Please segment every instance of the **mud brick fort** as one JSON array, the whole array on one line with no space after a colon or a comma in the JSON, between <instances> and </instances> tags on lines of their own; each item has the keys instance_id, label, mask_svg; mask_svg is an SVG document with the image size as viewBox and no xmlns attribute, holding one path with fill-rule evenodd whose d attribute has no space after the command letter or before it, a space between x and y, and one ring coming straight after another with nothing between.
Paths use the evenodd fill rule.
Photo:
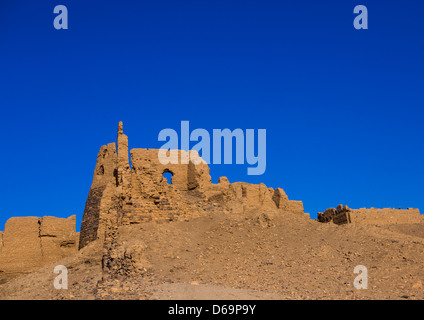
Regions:
<instances>
[{"instance_id":1,"label":"mud brick fort","mask_svg":"<svg viewBox=\"0 0 424 320\"><path fill-rule=\"evenodd\" d=\"M242 214L257 207L263 207L273 210L286 211L302 215L304 214L302 202L290 200L282 189L267 188L264 184L257 185L241 182L230 183L226 177L219 178L218 184L212 184L208 166L195 151L178 151L178 156L182 160L185 156L187 161L182 161L178 164L163 165L158 158L159 149L134 149L130 150L132 167L129 163L128 138L123 132L122 122L118 127L117 149L114 143L102 147L98 155L92 186L89 193L81 227L79 247L81 248L104 234L106 229L118 225L136 224L154 220L161 222L192 218L200 216L206 211L234 212ZM167 172L172 174L171 185L163 175Z\"/></svg>"},{"instance_id":2,"label":"mud brick fort","mask_svg":"<svg viewBox=\"0 0 424 320\"><path fill-rule=\"evenodd\" d=\"M165 165L158 159L159 149L128 149L128 137L124 134L122 121L118 127L117 144L113 143L102 146L98 154L92 184L87 199L80 231L76 232L75 215L67 219L51 217L27 217L11 218L6 224L4 232L0 232L0 271L11 274L30 272L75 253L97 239L104 243L103 262L104 271L107 275L122 269L123 259L113 258L120 255L117 240L120 227L148 222L167 223L174 221L194 219L207 213L248 215L254 212L261 212L265 224L267 215L295 215L309 220L309 215L304 213L303 202L289 199L282 188L269 188L264 184L257 185L243 182L230 183L226 177L220 177L217 184L212 183L208 165L200 157L196 151L178 151L178 158L187 160L179 162L184 164L171 164ZM318 214L317 222L341 224L396 224L421 222L422 218L418 209L351 209L340 204L337 208L330 208ZM171 183L164 177L164 173L170 173L172 177Z\"/></svg>"}]
</instances>

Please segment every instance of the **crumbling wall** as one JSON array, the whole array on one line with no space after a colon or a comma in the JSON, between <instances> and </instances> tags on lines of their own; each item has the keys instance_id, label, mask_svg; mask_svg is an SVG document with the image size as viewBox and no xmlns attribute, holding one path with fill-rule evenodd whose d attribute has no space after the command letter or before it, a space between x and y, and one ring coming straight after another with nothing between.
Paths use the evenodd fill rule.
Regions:
<instances>
[{"instance_id":1,"label":"crumbling wall","mask_svg":"<svg viewBox=\"0 0 424 320\"><path fill-rule=\"evenodd\" d=\"M301 214L305 213L304 212L303 202L301 201L289 200L286 194L283 189L279 188L278 188L274 190L273 199L278 208L279 208L285 211Z\"/></svg>"},{"instance_id":2,"label":"crumbling wall","mask_svg":"<svg viewBox=\"0 0 424 320\"><path fill-rule=\"evenodd\" d=\"M31 271L42 265L41 239L39 234L40 222L40 218L36 217L15 217L10 219L6 222L3 239L4 245L2 252L2 256L0 260L0 270L18 272Z\"/></svg>"},{"instance_id":3,"label":"crumbling wall","mask_svg":"<svg viewBox=\"0 0 424 320\"><path fill-rule=\"evenodd\" d=\"M261 206L276 208L277 207L275 203L272 198L273 191L267 188L265 184L261 184L257 185L243 182L236 182L229 185L229 189L234 193L230 197L229 203L231 200L238 199L243 200L245 205L254 206L252 207Z\"/></svg>"},{"instance_id":4,"label":"crumbling wall","mask_svg":"<svg viewBox=\"0 0 424 320\"><path fill-rule=\"evenodd\" d=\"M166 182L163 177L164 172L170 172L172 175L172 184L177 190L182 191L192 190L200 186L203 182L200 172L203 175L209 175L209 170L199 171L198 173L195 165L191 162L186 163L173 163L163 164L158 160L159 149L131 149L131 160L135 175L140 179L144 179L145 183L143 184L156 184ZM179 159L188 159L188 157L198 156L197 152L193 151L188 152L179 150L173 150Z\"/></svg>"},{"instance_id":5,"label":"crumbling wall","mask_svg":"<svg viewBox=\"0 0 424 320\"><path fill-rule=\"evenodd\" d=\"M48 216L41 218L40 221L39 237L41 241L42 265L52 263L65 257L71 255L77 251L79 234L76 231L76 216L74 215L67 219Z\"/></svg>"},{"instance_id":6,"label":"crumbling wall","mask_svg":"<svg viewBox=\"0 0 424 320\"><path fill-rule=\"evenodd\" d=\"M3 233L4 232L0 231L0 256L2 251L3 245Z\"/></svg>"},{"instance_id":7,"label":"crumbling wall","mask_svg":"<svg viewBox=\"0 0 424 320\"><path fill-rule=\"evenodd\" d=\"M339 225L352 223L357 224L379 225L396 224L419 223L423 221L422 217L418 209L414 209L410 208L406 209L382 208L384 209L371 208L351 209L346 206L338 205L337 209L333 208L326 209L323 213L318 213L317 221L324 223L332 222Z\"/></svg>"},{"instance_id":8,"label":"crumbling wall","mask_svg":"<svg viewBox=\"0 0 424 320\"><path fill-rule=\"evenodd\" d=\"M377 225L396 224L419 223L423 221L422 217L420 214L419 209L411 208L405 209L383 208L385 209L369 208L362 208L360 209L356 209L351 211L350 215L352 223L359 224L372 224Z\"/></svg>"},{"instance_id":9,"label":"crumbling wall","mask_svg":"<svg viewBox=\"0 0 424 320\"><path fill-rule=\"evenodd\" d=\"M95 167L92 184L88 195L85 207L81 226L79 246L81 248L102 236L102 231L98 230L102 219L109 210L106 203L102 205L108 195L108 186L114 188L117 184L118 174L117 170L118 158L116 151L116 146L114 142L101 147L97 157L96 167Z\"/></svg>"},{"instance_id":10,"label":"crumbling wall","mask_svg":"<svg viewBox=\"0 0 424 320\"><path fill-rule=\"evenodd\" d=\"M75 232L76 222L76 216L72 216L67 219L52 217L45 217L41 218L35 217L18 217L10 218L6 223L5 228L0 241L1 246L0 257L0 270L7 273L24 273L36 270L43 266L61 259L76 252L78 247L78 241L79 235Z\"/></svg>"},{"instance_id":11,"label":"crumbling wall","mask_svg":"<svg viewBox=\"0 0 424 320\"><path fill-rule=\"evenodd\" d=\"M100 206L101 200L103 196L103 192L106 186L102 186L93 188L89 191L83 215L83 220L81 226L79 247L81 248L93 241L97 239L100 217Z\"/></svg>"},{"instance_id":12,"label":"crumbling wall","mask_svg":"<svg viewBox=\"0 0 424 320\"><path fill-rule=\"evenodd\" d=\"M147 149L136 149L128 150L128 137L124 134L122 122L118 124L117 153L115 144L110 144L101 148L97 160L92 186L88 196L81 227L80 249L93 240L103 237L106 232L113 232L114 227L121 225L135 224L151 221L163 222L196 217L211 211L241 213L260 207L284 212L303 213L303 203L299 201L291 201L280 187L275 191L263 184L256 185L242 182L230 183L226 177L221 177L218 184L211 183L210 169L206 162L195 151ZM163 176L166 171L172 174L171 185Z\"/></svg>"}]
</instances>

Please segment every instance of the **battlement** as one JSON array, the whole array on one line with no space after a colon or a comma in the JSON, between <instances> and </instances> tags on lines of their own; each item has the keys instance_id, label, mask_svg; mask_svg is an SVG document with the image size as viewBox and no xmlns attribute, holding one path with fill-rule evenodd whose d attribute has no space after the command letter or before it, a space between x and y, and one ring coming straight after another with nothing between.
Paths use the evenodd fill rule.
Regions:
<instances>
[{"instance_id":1,"label":"battlement","mask_svg":"<svg viewBox=\"0 0 424 320\"><path fill-rule=\"evenodd\" d=\"M299 201L291 201L280 187L275 190L267 187L263 184L257 185L241 182L230 183L226 177L221 177L216 185L211 182L210 169L206 162L202 160L197 151L146 149L136 149L128 150L128 137L124 134L122 122L120 122L118 128L117 146L113 143L101 147L98 155L92 185L87 200L82 222L79 246L83 247L93 240L104 237L105 231L115 226L142 223L148 221L156 221L161 222L198 217L208 212L215 211L222 213L244 213L258 207L263 207L281 212L290 212L303 215L303 203ZM172 176L170 185L164 175L169 172ZM164 161L173 157L178 157L178 161Z\"/></svg>"}]
</instances>

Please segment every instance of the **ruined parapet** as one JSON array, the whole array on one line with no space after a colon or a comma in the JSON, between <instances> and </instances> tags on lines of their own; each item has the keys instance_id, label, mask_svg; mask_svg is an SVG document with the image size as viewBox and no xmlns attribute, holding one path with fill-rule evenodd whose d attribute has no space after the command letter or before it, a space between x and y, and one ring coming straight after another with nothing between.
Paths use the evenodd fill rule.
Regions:
<instances>
[{"instance_id":1,"label":"ruined parapet","mask_svg":"<svg viewBox=\"0 0 424 320\"><path fill-rule=\"evenodd\" d=\"M351 209L346 206L338 205L337 209L331 208L327 209L323 213L319 212L318 214L317 221L324 223L332 222L339 225L352 223L355 224L380 225L416 223L421 223L423 220L418 209L413 209L409 208L405 210L389 208L380 209L372 208Z\"/></svg>"},{"instance_id":2,"label":"ruined parapet","mask_svg":"<svg viewBox=\"0 0 424 320\"><path fill-rule=\"evenodd\" d=\"M277 210L277 208L272 198L272 191L263 184L256 185L244 182L235 182L230 184L227 178L221 178L218 184L213 184L203 192L206 196L205 203L219 203L222 207L227 209L231 212L239 214L245 214L246 212L259 207Z\"/></svg>"},{"instance_id":3,"label":"ruined parapet","mask_svg":"<svg viewBox=\"0 0 424 320\"><path fill-rule=\"evenodd\" d=\"M243 182L238 182L230 183L226 177L220 177L217 184L208 184L199 190L204 196L204 202L207 203L219 204L224 209L234 213L243 214L256 208L258 208L274 210L283 214L288 212L303 214L303 203L300 201L289 200L286 194L280 187L275 190L269 188L264 184L254 184Z\"/></svg>"},{"instance_id":4,"label":"ruined parapet","mask_svg":"<svg viewBox=\"0 0 424 320\"><path fill-rule=\"evenodd\" d=\"M234 192L236 199L240 199L244 201L246 205L254 207L258 206L262 206L276 208L275 203L272 198L272 192L267 188L265 184L262 183L258 185L244 182L235 182L230 185L230 189Z\"/></svg>"},{"instance_id":5,"label":"ruined parapet","mask_svg":"<svg viewBox=\"0 0 424 320\"><path fill-rule=\"evenodd\" d=\"M368 209L364 208L352 210L350 214L351 222L357 224L370 224L377 225L398 224L421 223L423 222L419 209L411 208L404 209L384 208L385 209L370 208Z\"/></svg>"},{"instance_id":6,"label":"ruined parapet","mask_svg":"<svg viewBox=\"0 0 424 320\"><path fill-rule=\"evenodd\" d=\"M275 190L272 198L275 203L279 209L286 211L300 214L304 214L304 210L303 203L302 201L289 200L288 196L286 194L283 189L279 188L276 188Z\"/></svg>"},{"instance_id":7,"label":"ruined parapet","mask_svg":"<svg viewBox=\"0 0 424 320\"><path fill-rule=\"evenodd\" d=\"M301 201L294 200L290 200L287 204L283 209L283 210L294 213L304 215L304 209L303 202ZM308 216L307 216L308 218L310 217Z\"/></svg>"},{"instance_id":8,"label":"ruined parapet","mask_svg":"<svg viewBox=\"0 0 424 320\"><path fill-rule=\"evenodd\" d=\"M17 217L11 218L6 222L5 229L1 236L0 265L0 270L9 273L24 273L36 270L47 264L57 261L76 252L78 247L78 240L79 236L76 230L76 216L72 216L67 219L62 218L48 217L39 218L37 217Z\"/></svg>"}]
</instances>

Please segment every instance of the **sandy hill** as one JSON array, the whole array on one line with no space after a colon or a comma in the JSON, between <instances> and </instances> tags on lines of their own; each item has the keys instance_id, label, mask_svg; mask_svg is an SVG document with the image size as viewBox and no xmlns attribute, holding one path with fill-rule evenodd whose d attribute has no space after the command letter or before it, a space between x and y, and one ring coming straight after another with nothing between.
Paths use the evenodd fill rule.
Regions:
<instances>
[{"instance_id":1,"label":"sandy hill","mask_svg":"<svg viewBox=\"0 0 424 320\"><path fill-rule=\"evenodd\" d=\"M35 272L10 281L0 286L0 299L328 299L423 299L424 272L422 265L424 254L424 224L416 224L389 226L379 226L321 224L317 222L285 216L271 216L260 213L246 217L227 215L208 215L190 220L164 224L152 222L141 225L123 226L119 229L117 258L123 261L115 278L102 281L101 244L94 242L75 254ZM69 290L57 290L53 288L54 273L53 269L57 263L69 266ZM356 275L353 271L356 265L364 265L368 268L369 281L367 290L357 290L352 286Z\"/></svg>"}]
</instances>

